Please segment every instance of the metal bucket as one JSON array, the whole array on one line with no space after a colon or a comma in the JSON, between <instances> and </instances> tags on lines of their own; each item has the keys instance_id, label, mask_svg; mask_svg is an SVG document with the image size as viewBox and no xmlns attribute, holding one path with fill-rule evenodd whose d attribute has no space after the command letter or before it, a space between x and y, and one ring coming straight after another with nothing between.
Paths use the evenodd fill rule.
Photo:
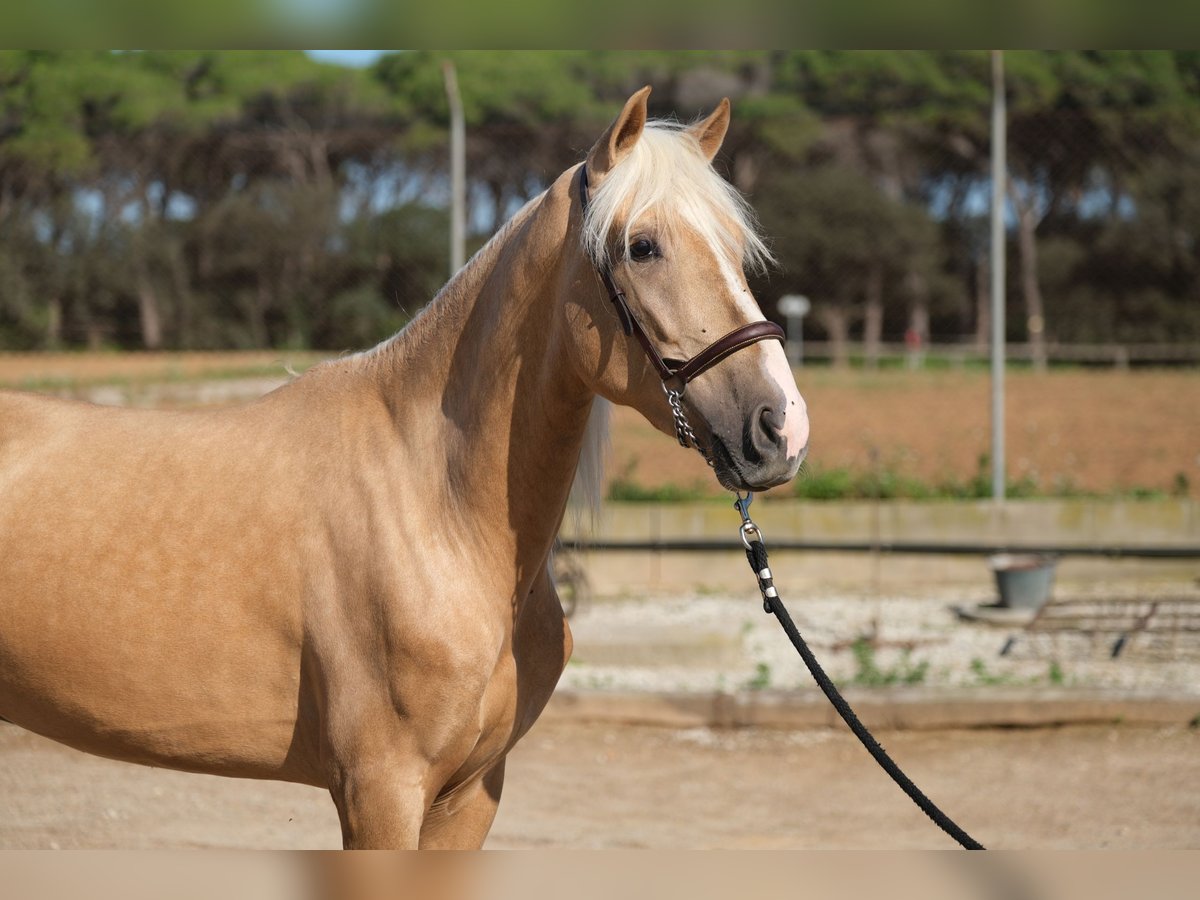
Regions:
<instances>
[{"instance_id":1,"label":"metal bucket","mask_svg":"<svg viewBox=\"0 0 1200 900\"><path fill-rule=\"evenodd\" d=\"M1049 597L1052 590L1056 561L1053 557L1039 554L999 554L989 558L989 566L994 574L1000 600L999 606L1016 609L1039 610Z\"/></svg>"}]
</instances>

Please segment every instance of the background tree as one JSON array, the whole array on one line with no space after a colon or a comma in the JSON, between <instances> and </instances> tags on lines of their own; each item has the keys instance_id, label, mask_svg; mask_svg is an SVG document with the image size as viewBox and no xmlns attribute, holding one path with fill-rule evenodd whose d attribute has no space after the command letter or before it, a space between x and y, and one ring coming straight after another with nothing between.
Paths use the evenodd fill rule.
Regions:
<instances>
[{"instance_id":1,"label":"background tree","mask_svg":"<svg viewBox=\"0 0 1200 900\"><path fill-rule=\"evenodd\" d=\"M299 52L2 52L0 56L0 348L358 346L386 336L432 296L446 277L447 115L438 52L390 53L365 70L318 63ZM783 292L804 291L818 307L809 335L833 340L843 361L857 338L874 361L882 342L910 333L941 342L987 342L988 55L979 52L669 51L454 52L468 122L469 242L477 248L516 209L581 157L632 89L652 83L651 114L702 113L729 95L737 110L717 167L753 198L784 267L758 284L768 310ZM1010 52L1010 338L1030 341L1036 364L1055 341L1200 341L1196 296L1200 205L1200 54L1193 52Z\"/></svg>"}]
</instances>

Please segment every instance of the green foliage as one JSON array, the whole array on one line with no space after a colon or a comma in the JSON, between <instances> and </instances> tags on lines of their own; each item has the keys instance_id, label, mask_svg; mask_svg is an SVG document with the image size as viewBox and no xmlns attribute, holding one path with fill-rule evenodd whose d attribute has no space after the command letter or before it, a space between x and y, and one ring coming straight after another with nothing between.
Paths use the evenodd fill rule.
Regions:
<instances>
[{"instance_id":1,"label":"green foliage","mask_svg":"<svg viewBox=\"0 0 1200 900\"><path fill-rule=\"evenodd\" d=\"M416 51L389 55L381 58L375 68L376 78L392 95L406 97L418 115L428 117L441 124L448 123L448 108L441 67L443 60L454 62L463 103L463 112L468 128L504 123L539 128L556 121L582 119L595 122L611 111L602 109L586 72L587 51L559 51L535 53L494 51Z\"/></svg>"},{"instance_id":2,"label":"green foliage","mask_svg":"<svg viewBox=\"0 0 1200 900\"><path fill-rule=\"evenodd\" d=\"M613 479L610 483L606 499L615 502L625 502L654 503L689 502L704 499L708 496L708 492L704 487L698 486L685 487L671 483L652 487L644 485L629 476L620 476Z\"/></svg>"},{"instance_id":3,"label":"green foliage","mask_svg":"<svg viewBox=\"0 0 1200 900\"><path fill-rule=\"evenodd\" d=\"M1172 487L1170 492L1171 496L1187 499L1190 495L1190 480L1186 472L1180 471L1175 474L1172 483Z\"/></svg>"},{"instance_id":4,"label":"green foliage","mask_svg":"<svg viewBox=\"0 0 1200 900\"><path fill-rule=\"evenodd\" d=\"M978 200L986 183L990 56L981 51L409 51L387 54L365 71L316 62L300 51L8 51L0 59L0 349L95 346L184 348L306 345L342 349L381 338L431 298L447 275L444 200L447 109L441 63L456 65L468 124L468 171L475 245L585 152L632 89L652 83L651 114L690 117L731 96L736 114L718 166L753 198L783 267L756 284L767 305L784 292L805 292L815 303L806 334L822 338L863 329L867 303L875 303L882 333L894 339L925 316L939 339L970 336L986 246ZM1193 51L1019 51L1005 54L1010 106L1010 161L1016 184L1037 202L1037 277L1046 300L1047 338L1060 341L1200 341L1200 245L1192 238L1200 221L1200 57ZM881 473L871 485L844 473L824 473L815 494L917 497L924 488L894 473ZM1014 251L1012 337L1023 338ZM974 497L978 485L931 486Z\"/></svg>"},{"instance_id":5,"label":"green foliage","mask_svg":"<svg viewBox=\"0 0 1200 900\"><path fill-rule=\"evenodd\" d=\"M999 686L1013 684L1015 680L1012 676L1000 673L992 673L981 658L975 657L970 662L970 669L978 685L985 686Z\"/></svg>"},{"instance_id":6,"label":"green foliage","mask_svg":"<svg viewBox=\"0 0 1200 900\"><path fill-rule=\"evenodd\" d=\"M1052 660L1049 664L1047 675L1047 680L1050 685L1055 686L1061 686L1065 684L1066 679L1065 674L1061 666L1056 660Z\"/></svg>"},{"instance_id":7,"label":"green foliage","mask_svg":"<svg viewBox=\"0 0 1200 900\"><path fill-rule=\"evenodd\" d=\"M987 454L980 454L976 472L964 479L950 477L932 481L906 474L896 467L884 466L869 471L843 467L822 468L806 464L791 486L792 496L809 501L914 501L985 500L991 497L991 476ZM1081 490L1069 479L1062 479L1042 485L1029 476L1008 480L1005 495L1011 499L1079 498L1148 500L1190 496L1190 480L1184 472L1175 475L1170 490L1156 487L1132 486L1101 492ZM610 482L607 499L616 502L692 502L713 499L712 486L699 482L684 485L668 482L652 486L641 483L634 474L635 461Z\"/></svg>"},{"instance_id":8,"label":"green foliage","mask_svg":"<svg viewBox=\"0 0 1200 900\"><path fill-rule=\"evenodd\" d=\"M795 495L804 499L817 500L837 500L852 499L860 496L861 490L859 486L860 478L857 474L846 468L817 469L807 465L801 476L793 482Z\"/></svg>"},{"instance_id":9,"label":"green foliage","mask_svg":"<svg viewBox=\"0 0 1200 900\"><path fill-rule=\"evenodd\" d=\"M869 687L880 687L900 684L910 686L923 684L928 674L929 662L925 659L913 665L910 651L905 651L896 665L885 669L878 665L874 646L870 639L864 636L857 639L850 647L856 663L856 671L852 679L854 685Z\"/></svg>"},{"instance_id":10,"label":"green foliage","mask_svg":"<svg viewBox=\"0 0 1200 900\"><path fill-rule=\"evenodd\" d=\"M825 469L807 466L792 484L795 497L812 500L938 500L947 499L970 500L991 498L991 484L988 454L980 454L975 474L965 480L949 478L932 483L904 474L895 467L883 466L871 471L859 471L841 467ZM1062 484L1043 489L1029 477L1008 481L1006 488L1007 496L1016 499L1044 496L1080 496L1069 484Z\"/></svg>"},{"instance_id":11,"label":"green foliage","mask_svg":"<svg viewBox=\"0 0 1200 900\"><path fill-rule=\"evenodd\" d=\"M900 112L958 109L962 107L986 108L989 98L987 83L987 56L981 53L931 53L916 51L796 51L784 61L780 81L795 86L808 105L825 114L877 116Z\"/></svg>"},{"instance_id":12,"label":"green foliage","mask_svg":"<svg viewBox=\"0 0 1200 900\"><path fill-rule=\"evenodd\" d=\"M672 483L655 486L644 485L635 476L638 460L635 456L627 462L620 474L610 480L606 500L618 502L689 502L704 499L710 496L708 488L702 483L697 482L689 486L683 486Z\"/></svg>"},{"instance_id":13,"label":"green foliage","mask_svg":"<svg viewBox=\"0 0 1200 900\"><path fill-rule=\"evenodd\" d=\"M772 675L770 667L766 662L760 662L756 664L756 668L754 676L745 682L744 688L753 691L757 691L764 690L770 687Z\"/></svg>"}]
</instances>

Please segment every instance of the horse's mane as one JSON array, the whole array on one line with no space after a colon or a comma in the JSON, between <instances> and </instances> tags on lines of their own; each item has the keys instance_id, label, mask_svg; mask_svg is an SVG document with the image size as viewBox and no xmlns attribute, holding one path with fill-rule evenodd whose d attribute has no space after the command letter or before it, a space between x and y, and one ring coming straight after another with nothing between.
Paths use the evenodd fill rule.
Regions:
<instances>
[{"instance_id":1,"label":"horse's mane","mask_svg":"<svg viewBox=\"0 0 1200 900\"><path fill-rule=\"evenodd\" d=\"M623 228L621 246L628 247L630 226L650 218L666 233L684 223L711 247L750 268L763 269L772 257L759 233L755 215L743 196L714 170L694 137L683 124L667 120L651 120L629 154L607 174L591 196L584 222L582 238L584 250L597 265L609 262L609 247L617 227ZM609 442L609 403L598 396L593 402L567 510L574 521L576 533L597 521L602 501L603 478ZM495 234L434 298L466 290L485 276L516 225L526 217L542 197L534 197ZM404 339L419 345L431 321L447 313L442 304L431 302L406 328L383 345L362 355L372 362L380 361L382 348Z\"/></svg>"},{"instance_id":2,"label":"horse's mane","mask_svg":"<svg viewBox=\"0 0 1200 900\"><path fill-rule=\"evenodd\" d=\"M574 480L568 500L568 509L576 535L593 530L597 524L603 500L603 481L610 444L609 434L610 404L604 397L596 396L593 400Z\"/></svg>"},{"instance_id":3,"label":"horse's mane","mask_svg":"<svg viewBox=\"0 0 1200 900\"><path fill-rule=\"evenodd\" d=\"M611 264L610 247L614 244L628 249L631 227L650 218L659 229L669 232L683 223L714 249L752 269L761 270L771 261L771 253L760 236L754 212L738 190L715 171L686 125L667 120L651 120L629 153L607 174L591 196L583 227L584 248L596 265ZM620 242L613 232L621 228Z\"/></svg>"}]
</instances>

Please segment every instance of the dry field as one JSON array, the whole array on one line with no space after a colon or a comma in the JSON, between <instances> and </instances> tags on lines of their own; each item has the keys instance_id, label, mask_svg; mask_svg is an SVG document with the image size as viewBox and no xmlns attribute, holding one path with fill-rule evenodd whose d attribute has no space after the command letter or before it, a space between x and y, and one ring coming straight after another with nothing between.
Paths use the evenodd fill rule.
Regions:
<instances>
[{"instance_id":1,"label":"dry field","mask_svg":"<svg viewBox=\"0 0 1200 900\"><path fill-rule=\"evenodd\" d=\"M321 358L323 354L287 351L256 351L249 352L125 353L0 353L0 388L69 388L116 382L148 383L186 379L190 380L241 375L276 373L284 378L289 367L299 371Z\"/></svg>"},{"instance_id":2,"label":"dry field","mask_svg":"<svg viewBox=\"0 0 1200 900\"><path fill-rule=\"evenodd\" d=\"M1044 491L1064 484L1086 491L1175 490L1181 475L1193 496L1200 496L1200 370L1119 371L1111 370L1065 370L1039 375L1026 371L1010 372L1007 383L1007 440L1010 479L1032 478ZM988 375L980 370L836 372L821 367L799 371L798 383L809 404L813 430L810 464L815 471L844 467L860 471L883 468L933 484L947 480L965 481L977 472L980 457L990 446ZM299 372L321 356L280 350L251 353L121 354L0 354L0 387L20 387L78 393L96 385L286 377L287 367ZM611 476L625 476L648 488L669 484L719 491L700 458L661 436L631 409L615 411ZM212 395L222 403L242 395L233 389Z\"/></svg>"},{"instance_id":3,"label":"dry field","mask_svg":"<svg viewBox=\"0 0 1200 900\"><path fill-rule=\"evenodd\" d=\"M1010 372L1007 381L1007 446L1009 479L1032 478L1044 491L1065 484L1083 490L1101 492L1139 488L1171 491L1180 472L1187 479L1192 497L1200 496L1200 374L1193 370L1130 371L1072 370L1046 373ZM982 371L888 372L834 372L824 368L798 371L798 384L809 406L812 434L809 464L815 469L848 468L864 472L878 466L934 484L944 480L966 481L978 471L979 457L990 449L989 377ZM613 473L629 472L639 484L711 485L704 463L690 452L664 447L658 435L635 413L621 408L615 414Z\"/></svg>"}]
</instances>

